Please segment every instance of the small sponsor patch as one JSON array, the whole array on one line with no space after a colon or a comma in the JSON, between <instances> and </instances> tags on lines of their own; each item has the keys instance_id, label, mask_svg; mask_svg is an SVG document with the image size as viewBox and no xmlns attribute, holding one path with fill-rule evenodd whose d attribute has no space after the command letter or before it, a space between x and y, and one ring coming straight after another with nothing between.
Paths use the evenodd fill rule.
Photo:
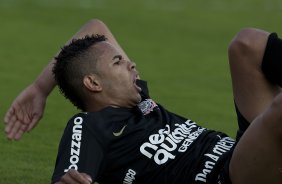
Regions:
<instances>
[{"instance_id":1,"label":"small sponsor patch","mask_svg":"<svg viewBox=\"0 0 282 184\"><path fill-rule=\"evenodd\" d=\"M157 105L152 99L147 99L138 104L139 109L140 109L144 116L145 115L146 115L153 111L154 108L158 106Z\"/></svg>"}]
</instances>

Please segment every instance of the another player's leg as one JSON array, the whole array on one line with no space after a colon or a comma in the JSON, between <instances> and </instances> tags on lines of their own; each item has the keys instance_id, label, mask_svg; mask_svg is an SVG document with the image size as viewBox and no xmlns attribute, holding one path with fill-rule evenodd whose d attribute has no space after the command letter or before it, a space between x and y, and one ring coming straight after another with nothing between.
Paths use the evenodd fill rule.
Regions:
<instances>
[{"instance_id":1,"label":"another player's leg","mask_svg":"<svg viewBox=\"0 0 282 184\"><path fill-rule=\"evenodd\" d=\"M281 183L282 177L281 169L282 165L282 117L279 112L282 112L282 103L281 88L277 85L282 78L277 79L278 74L282 69L282 65L278 66L271 64L275 56L279 56L282 60L281 56L282 46L276 42L269 41L269 33L260 30L252 29L244 29L236 36L231 45L229 50L229 54L235 102L240 112L251 124L236 146L230 162L230 176L233 184L270 183ZM268 72L262 72L262 63L266 64ZM264 50L268 50L266 56ZM273 72L269 72L272 67ZM263 70L265 70L264 65Z\"/></svg>"},{"instance_id":2,"label":"another player's leg","mask_svg":"<svg viewBox=\"0 0 282 184\"><path fill-rule=\"evenodd\" d=\"M244 134L238 143L235 149L231 159L230 166L230 177L233 184L264 184L268 183L275 184L281 184L282 180L282 112L282 94L279 94L274 100L270 107L261 115L254 120Z\"/></svg>"},{"instance_id":3,"label":"another player's leg","mask_svg":"<svg viewBox=\"0 0 282 184\"><path fill-rule=\"evenodd\" d=\"M231 43L229 49L229 60L232 80L234 100L241 114L250 122L251 122L268 107L274 98L281 90L278 86L274 84L267 80L261 69L264 53L267 44L269 33L261 30L253 29L243 29L237 34Z\"/></svg>"}]
</instances>

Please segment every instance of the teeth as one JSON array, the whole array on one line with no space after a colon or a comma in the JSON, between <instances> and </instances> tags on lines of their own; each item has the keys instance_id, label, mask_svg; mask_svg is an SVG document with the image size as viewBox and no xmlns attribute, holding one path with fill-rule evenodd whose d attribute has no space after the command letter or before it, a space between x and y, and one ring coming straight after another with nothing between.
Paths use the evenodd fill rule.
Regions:
<instances>
[{"instance_id":1,"label":"teeth","mask_svg":"<svg viewBox=\"0 0 282 184\"><path fill-rule=\"evenodd\" d=\"M135 82L134 85L139 92L143 91L142 90L141 87L139 87Z\"/></svg>"}]
</instances>

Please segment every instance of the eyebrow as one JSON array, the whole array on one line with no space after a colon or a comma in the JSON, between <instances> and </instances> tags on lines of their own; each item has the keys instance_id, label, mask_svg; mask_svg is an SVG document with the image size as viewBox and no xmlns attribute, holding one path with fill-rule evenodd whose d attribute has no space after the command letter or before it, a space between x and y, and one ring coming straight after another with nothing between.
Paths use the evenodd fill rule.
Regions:
<instances>
[{"instance_id":1,"label":"eyebrow","mask_svg":"<svg viewBox=\"0 0 282 184\"><path fill-rule=\"evenodd\" d=\"M117 59L121 60L122 58L122 56L120 55L116 55L111 59L113 60Z\"/></svg>"}]
</instances>

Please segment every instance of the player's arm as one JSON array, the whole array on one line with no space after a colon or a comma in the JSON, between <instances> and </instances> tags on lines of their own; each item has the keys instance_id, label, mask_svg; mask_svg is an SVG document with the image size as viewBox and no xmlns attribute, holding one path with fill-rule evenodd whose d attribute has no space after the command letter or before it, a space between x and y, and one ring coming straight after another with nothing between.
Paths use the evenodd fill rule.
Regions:
<instances>
[{"instance_id":1,"label":"player's arm","mask_svg":"<svg viewBox=\"0 0 282 184\"><path fill-rule=\"evenodd\" d=\"M21 92L15 99L6 113L4 120L5 124L5 130L7 138L17 140L21 138L24 133L33 129L39 121L43 115L45 107L46 100L48 96L53 89L55 87L56 83L53 77L52 70L55 60L56 59L52 59L46 67L39 75L36 80ZM107 37L109 42L119 49L125 59L128 59L128 57L118 43L106 25L102 21L94 19L86 23L66 44L68 44L73 39L77 39L87 36L85 35L101 34Z\"/></svg>"},{"instance_id":2,"label":"player's arm","mask_svg":"<svg viewBox=\"0 0 282 184\"><path fill-rule=\"evenodd\" d=\"M54 171L52 177L52 183L71 183L71 181L76 181L82 183L89 183L90 179L92 181L97 180L100 174L100 169L102 161L104 157L104 152L102 147L100 144L101 140L98 140L94 134L95 130L88 125L94 120L87 115L83 113L79 113L72 118L68 123L60 142Z\"/></svg>"}]
</instances>

